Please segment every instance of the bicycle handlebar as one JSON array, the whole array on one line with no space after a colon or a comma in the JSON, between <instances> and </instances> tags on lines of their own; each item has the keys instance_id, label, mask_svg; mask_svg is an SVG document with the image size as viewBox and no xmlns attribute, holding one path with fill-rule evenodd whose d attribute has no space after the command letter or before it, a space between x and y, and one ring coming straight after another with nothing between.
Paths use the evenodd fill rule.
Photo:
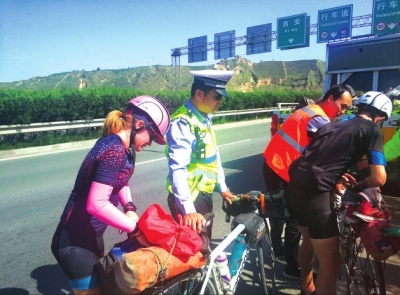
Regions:
<instances>
[{"instance_id":1,"label":"bicycle handlebar","mask_svg":"<svg viewBox=\"0 0 400 295\"><path fill-rule=\"evenodd\" d=\"M285 196L285 192L282 188L279 192L272 193L272 192L265 193L265 194L259 191L251 191L245 194L239 194L235 197L231 199L232 205L227 205L223 199L223 209L225 205L226 219L225 217L226 222L230 222L230 216L235 216L238 214L236 210L234 214L229 210L228 206L243 205L247 208L243 208L243 212L253 212L260 213L265 216L266 212L266 202L269 202L278 200L282 200L283 203L286 204ZM286 207L284 213L285 217L291 217Z\"/></svg>"}]
</instances>

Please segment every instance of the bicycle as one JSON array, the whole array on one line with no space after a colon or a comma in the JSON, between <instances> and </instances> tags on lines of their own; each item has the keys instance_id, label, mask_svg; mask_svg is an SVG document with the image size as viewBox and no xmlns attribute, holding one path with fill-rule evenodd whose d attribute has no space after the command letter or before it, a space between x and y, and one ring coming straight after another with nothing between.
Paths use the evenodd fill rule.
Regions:
<instances>
[{"instance_id":1,"label":"bicycle","mask_svg":"<svg viewBox=\"0 0 400 295\"><path fill-rule=\"evenodd\" d=\"M341 271L339 275L341 281L345 275L346 282L347 294L353 295L358 294L378 294L382 295L386 294L385 280L383 268L384 270L385 259L381 262L375 261L365 250L358 233L349 222L344 217L346 209L343 204L338 215L340 242L340 247L342 262Z\"/></svg>"},{"instance_id":2,"label":"bicycle","mask_svg":"<svg viewBox=\"0 0 400 295\"><path fill-rule=\"evenodd\" d=\"M270 237L270 227L268 219L263 218L263 227L256 243L251 244L250 239L246 239L246 247L241 259L237 274L231 277L229 290L225 289L222 279L216 266L216 260L219 255L224 252L233 241L241 234L247 234L246 224L240 223L221 241L218 246L207 255L207 263L201 268L187 271L167 281L162 281L151 287L144 290L141 294L180 294L184 295L197 294L204 294L208 295L215 294L234 294L238 285L243 270L248 261L247 259L249 255L251 247L254 245L257 255L257 259L259 270L259 280L265 294L275 294L275 258ZM259 215L266 208L262 206L264 202L270 200L270 196L254 191L247 194L240 195L236 198L232 199L232 203L238 205L244 213L237 212L236 217L242 215L251 214ZM226 216L231 216L228 212ZM206 224L210 223L208 219ZM225 219L229 222L228 218Z\"/></svg>"}]
</instances>

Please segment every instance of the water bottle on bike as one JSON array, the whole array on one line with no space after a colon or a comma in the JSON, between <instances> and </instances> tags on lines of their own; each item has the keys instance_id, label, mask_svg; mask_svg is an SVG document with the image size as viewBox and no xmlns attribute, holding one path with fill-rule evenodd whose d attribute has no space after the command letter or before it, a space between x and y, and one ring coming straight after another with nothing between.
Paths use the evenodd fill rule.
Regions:
<instances>
[{"instance_id":1,"label":"water bottle on bike","mask_svg":"<svg viewBox=\"0 0 400 295\"><path fill-rule=\"evenodd\" d=\"M225 252L223 252L217 257L216 262L216 264L221 277L223 282L223 286L225 291L225 294L230 294L230 283L231 277L229 268L228 264L228 260L227 256Z\"/></svg>"},{"instance_id":2,"label":"water bottle on bike","mask_svg":"<svg viewBox=\"0 0 400 295\"><path fill-rule=\"evenodd\" d=\"M246 244L245 237L244 235L240 235L236 238L235 243L232 252L232 253L229 259L229 264L230 272L231 276L235 276L237 274L239 267L241 263L243 254L247 247Z\"/></svg>"}]
</instances>

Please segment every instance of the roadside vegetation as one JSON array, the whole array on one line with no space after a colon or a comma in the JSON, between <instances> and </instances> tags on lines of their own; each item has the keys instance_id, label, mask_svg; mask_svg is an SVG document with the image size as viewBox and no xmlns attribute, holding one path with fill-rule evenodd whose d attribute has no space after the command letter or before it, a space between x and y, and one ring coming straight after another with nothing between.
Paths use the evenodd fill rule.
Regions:
<instances>
[{"instance_id":1,"label":"roadside vegetation","mask_svg":"<svg viewBox=\"0 0 400 295\"><path fill-rule=\"evenodd\" d=\"M0 125L25 125L35 123L82 120L88 120L105 118L108 112L115 110L124 110L126 102L131 98L145 94L156 97L165 103L171 114L185 101L190 97L190 91L179 91L175 92L167 91L143 91L132 89L103 87L105 88L92 88L80 90L76 89L44 90L20 90L0 89ZM298 102L303 96L317 100L321 95L321 90L302 91L277 89L265 90L246 92L229 91L230 96L221 107L219 111L252 109L261 108L271 108L276 107L278 102ZM39 146L84 140L97 139L101 133L101 127L86 128L54 131L16 134L0 136L0 150ZM267 117L269 113L235 116L215 117L213 121L216 124L225 122Z\"/></svg>"}]
</instances>

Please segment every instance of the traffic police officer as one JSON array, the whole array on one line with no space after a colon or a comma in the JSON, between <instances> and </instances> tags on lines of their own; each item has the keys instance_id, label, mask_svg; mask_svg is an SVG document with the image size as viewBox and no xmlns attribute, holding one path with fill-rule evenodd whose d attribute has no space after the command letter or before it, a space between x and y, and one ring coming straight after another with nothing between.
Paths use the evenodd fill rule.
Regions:
<instances>
[{"instance_id":1,"label":"traffic police officer","mask_svg":"<svg viewBox=\"0 0 400 295\"><path fill-rule=\"evenodd\" d=\"M215 132L211 122L212 114L216 113L224 98L228 96L226 90L226 84L233 75L233 71L202 70L189 72L195 77L191 90L191 97L172 115L170 128L166 135L167 144L165 152L168 160L169 172L167 179L168 203L172 216L176 218L177 213L182 213L184 223L195 231L200 232L205 223L204 214L213 211L212 192L216 189L227 202L231 203L230 199L234 197L225 183L225 175L221 163ZM211 237L211 225L208 232L209 239Z\"/></svg>"}]
</instances>

